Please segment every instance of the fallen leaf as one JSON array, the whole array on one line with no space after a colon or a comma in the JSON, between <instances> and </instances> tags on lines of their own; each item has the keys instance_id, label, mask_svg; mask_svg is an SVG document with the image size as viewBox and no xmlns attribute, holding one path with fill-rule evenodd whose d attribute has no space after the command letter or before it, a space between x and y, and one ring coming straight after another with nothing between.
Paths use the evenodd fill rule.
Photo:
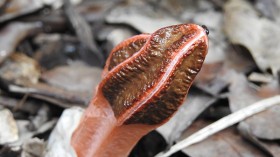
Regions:
<instances>
[{"instance_id":1,"label":"fallen leaf","mask_svg":"<svg viewBox=\"0 0 280 157\"><path fill-rule=\"evenodd\" d=\"M234 76L236 77L232 77L233 81L229 89L230 90L229 97L230 107L233 113L249 105L265 98L280 94L279 87L276 83L270 83L274 85L270 85L264 86L259 88L255 86L255 87L246 80L245 76L239 75L238 74ZM280 139L280 105L271 108L263 112L253 116L247 119L241 123L246 123L250 128L252 130L252 134L259 138L271 140L276 139Z\"/></svg>"},{"instance_id":2,"label":"fallen leaf","mask_svg":"<svg viewBox=\"0 0 280 157\"><path fill-rule=\"evenodd\" d=\"M47 122L49 119L48 115L50 114L50 110L49 106L45 105L42 105L35 116L33 118L32 116L31 122L32 124L32 128L36 130L40 128L43 124L47 123Z\"/></svg>"},{"instance_id":3,"label":"fallen leaf","mask_svg":"<svg viewBox=\"0 0 280 157\"><path fill-rule=\"evenodd\" d=\"M247 74L247 73L251 72L257 68L257 66L255 62L250 53L247 52L249 51L245 48L241 46L231 45L226 49L227 53L225 55L225 59L223 62L225 67L229 69L233 70L239 73L243 73Z\"/></svg>"},{"instance_id":4,"label":"fallen leaf","mask_svg":"<svg viewBox=\"0 0 280 157\"><path fill-rule=\"evenodd\" d=\"M13 22L15 23L10 23L0 30L0 63L1 63L9 56L14 52L18 43L32 33L37 32L35 31L41 27L40 23L25 23Z\"/></svg>"},{"instance_id":5,"label":"fallen leaf","mask_svg":"<svg viewBox=\"0 0 280 157\"><path fill-rule=\"evenodd\" d=\"M48 140L47 145L47 151L45 156L48 157L75 157L76 155L75 151L74 150L70 144L71 138L74 131L78 125L84 111L83 109L75 107L76 108L71 108L64 110L64 111L59 120L56 126L52 132Z\"/></svg>"},{"instance_id":6,"label":"fallen leaf","mask_svg":"<svg viewBox=\"0 0 280 157\"><path fill-rule=\"evenodd\" d=\"M105 61L104 57L98 47L96 41L95 43L93 32L88 22L79 14L70 1L64 1L65 8L64 6L66 16L70 23L74 29L77 36L82 45L87 49L85 50L89 50L91 52L83 51L80 54L80 55L86 57L90 57L90 60L87 59L88 63L94 65L103 65Z\"/></svg>"},{"instance_id":7,"label":"fallen leaf","mask_svg":"<svg viewBox=\"0 0 280 157\"><path fill-rule=\"evenodd\" d=\"M193 145L189 147L183 149L182 151L190 156L195 157L224 157L225 155L228 157L265 157L266 155L264 154L252 145L244 140L243 139L240 135L238 135L234 128L229 128L216 134L199 143ZM187 136L195 132L200 128L210 123L205 121L199 120L194 123L190 128L190 129L185 132L185 136L182 136L182 138Z\"/></svg>"},{"instance_id":8,"label":"fallen leaf","mask_svg":"<svg viewBox=\"0 0 280 157\"><path fill-rule=\"evenodd\" d=\"M29 57L24 54L20 53L15 53L11 55L9 59L6 60L3 64L0 69L0 73L1 77L2 78L8 81L13 82L20 85L29 84L36 84L38 81L41 74L40 68L38 63L33 59Z\"/></svg>"},{"instance_id":9,"label":"fallen leaf","mask_svg":"<svg viewBox=\"0 0 280 157\"><path fill-rule=\"evenodd\" d=\"M118 1L104 0L97 0L95 1L83 1L82 3L75 7L77 10L86 20L87 21L91 23L103 21L105 16L106 16L107 12L118 3Z\"/></svg>"},{"instance_id":10,"label":"fallen leaf","mask_svg":"<svg viewBox=\"0 0 280 157\"><path fill-rule=\"evenodd\" d=\"M250 130L250 127L245 123L241 123L238 125L238 129L241 134L243 137L251 142L261 150L268 155L272 157L280 154L280 149L278 143L275 141L269 141L261 140L257 138L252 134L252 130Z\"/></svg>"},{"instance_id":11,"label":"fallen leaf","mask_svg":"<svg viewBox=\"0 0 280 157\"><path fill-rule=\"evenodd\" d=\"M108 23L121 24L127 24L135 28L141 32L144 33L151 33L158 29L169 25L173 25L181 23L180 21L169 16L162 11L157 11L153 10L150 6L145 5L139 6L134 6L130 5L132 6L117 6L112 9L110 13L106 16L106 20Z\"/></svg>"},{"instance_id":12,"label":"fallen leaf","mask_svg":"<svg viewBox=\"0 0 280 157\"><path fill-rule=\"evenodd\" d=\"M6 109L1 109L0 112L0 145L7 144L7 143L16 142L14 141L18 140L19 136L18 132L18 128L15 121L13 117L13 115L10 110Z\"/></svg>"},{"instance_id":13,"label":"fallen leaf","mask_svg":"<svg viewBox=\"0 0 280 157\"><path fill-rule=\"evenodd\" d=\"M275 76L280 68L280 52L279 54L280 46L278 42L280 39L280 29L278 26L278 24L263 17L258 17L258 13L256 11L249 2L241 0L231 0L226 3L224 8L225 12L225 31L230 41L234 44L239 44L245 46L249 50L258 66L261 70L266 71L270 68Z\"/></svg>"},{"instance_id":14,"label":"fallen leaf","mask_svg":"<svg viewBox=\"0 0 280 157\"><path fill-rule=\"evenodd\" d=\"M21 1L14 0L7 2L8 4L6 8L4 9L4 13L1 13L0 16L0 23L4 22L8 20L10 20L14 18L28 14L36 11L43 7L43 4L41 0L27 0Z\"/></svg>"},{"instance_id":15,"label":"fallen leaf","mask_svg":"<svg viewBox=\"0 0 280 157\"><path fill-rule=\"evenodd\" d=\"M32 130L34 129L29 127L32 126L31 122L28 120L17 120L16 122L18 127L19 133L19 138L18 140L8 144L8 146L14 149L15 150L19 149L23 144L26 141L31 139L35 136L39 134L45 133L46 132L52 129L55 125L57 121L57 119L53 119L49 121L48 121L40 126L38 129L34 130Z\"/></svg>"},{"instance_id":16,"label":"fallen leaf","mask_svg":"<svg viewBox=\"0 0 280 157\"><path fill-rule=\"evenodd\" d=\"M257 102L239 110L227 116L222 118L215 122L199 130L181 141L180 141L174 145L168 150L164 152L162 152L156 155L156 157L167 157L180 150L200 142L217 133L231 126L248 118L254 115L264 111L280 103L280 95L277 95Z\"/></svg>"},{"instance_id":17,"label":"fallen leaf","mask_svg":"<svg viewBox=\"0 0 280 157\"><path fill-rule=\"evenodd\" d=\"M44 141L37 138L31 138L33 139L29 139L25 141L22 147L22 150L21 157L38 157L43 156L43 154L45 150L45 143Z\"/></svg>"},{"instance_id":18,"label":"fallen leaf","mask_svg":"<svg viewBox=\"0 0 280 157\"><path fill-rule=\"evenodd\" d=\"M92 96L96 86L97 86L101 79L101 77L102 69L95 67L90 67L86 65L79 63L73 63L67 66L59 66L49 71L44 72L42 75L42 80L51 85L57 87L70 91L80 92L86 94L86 98L87 96L88 98Z\"/></svg>"},{"instance_id":19,"label":"fallen leaf","mask_svg":"<svg viewBox=\"0 0 280 157\"><path fill-rule=\"evenodd\" d=\"M56 34L40 34L34 38L34 41L39 48L36 52L33 57L40 65L43 71L46 69L47 70L51 69L57 66L66 65L67 65L68 61L71 56L73 56L77 55L77 51L78 51L76 47L78 44L78 39L72 36Z\"/></svg>"},{"instance_id":20,"label":"fallen leaf","mask_svg":"<svg viewBox=\"0 0 280 157\"><path fill-rule=\"evenodd\" d=\"M74 91L68 91L64 89L52 86L49 85L44 83L30 84L25 84L25 87L14 84L12 84L7 81L3 79L0 79L0 88L7 92L15 94L20 94L24 95L28 94L28 96L34 98L47 101L48 102L58 105L62 107L80 106L84 106L88 103L89 99L89 93L78 92Z\"/></svg>"},{"instance_id":21,"label":"fallen leaf","mask_svg":"<svg viewBox=\"0 0 280 157\"><path fill-rule=\"evenodd\" d=\"M204 64L200 72L197 76L194 83L195 83L195 86L208 93L214 96L218 96L228 85L230 83L228 77L231 75L232 71L224 66L222 62L215 62L217 63Z\"/></svg>"}]
</instances>

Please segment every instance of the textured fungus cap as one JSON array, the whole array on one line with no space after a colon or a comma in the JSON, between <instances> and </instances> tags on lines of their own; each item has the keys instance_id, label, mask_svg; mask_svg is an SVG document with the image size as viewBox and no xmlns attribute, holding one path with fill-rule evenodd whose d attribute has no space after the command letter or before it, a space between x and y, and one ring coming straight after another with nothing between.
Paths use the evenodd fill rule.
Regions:
<instances>
[{"instance_id":1,"label":"textured fungus cap","mask_svg":"<svg viewBox=\"0 0 280 157\"><path fill-rule=\"evenodd\" d=\"M122 43L113 50L107 62L105 70L107 74L104 74L104 79L99 88L102 93L113 109L114 113L120 124L158 124L167 120L178 108L182 103L196 75L200 69L207 53L208 45L208 40L207 35L209 32L206 26L201 26L193 24L182 24L163 28L150 35L149 34L136 36Z\"/></svg>"}]
</instances>

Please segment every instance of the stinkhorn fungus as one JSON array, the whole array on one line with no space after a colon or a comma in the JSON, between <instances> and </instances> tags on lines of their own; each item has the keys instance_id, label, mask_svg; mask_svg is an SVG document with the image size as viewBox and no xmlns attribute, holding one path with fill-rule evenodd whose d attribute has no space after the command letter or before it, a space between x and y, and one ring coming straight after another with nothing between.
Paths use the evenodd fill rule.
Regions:
<instances>
[{"instance_id":1,"label":"stinkhorn fungus","mask_svg":"<svg viewBox=\"0 0 280 157\"><path fill-rule=\"evenodd\" d=\"M151 34L144 34L135 36L122 42L113 49L106 63L102 76L103 79L97 88L96 93L89 106L86 110L82 118L78 127L73 134L71 143L78 157L123 157L128 156L130 151L141 137L168 121L181 105L195 77L200 70L207 53L208 45L208 31L206 27L193 24L181 24L162 28Z\"/></svg>"}]
</instances>

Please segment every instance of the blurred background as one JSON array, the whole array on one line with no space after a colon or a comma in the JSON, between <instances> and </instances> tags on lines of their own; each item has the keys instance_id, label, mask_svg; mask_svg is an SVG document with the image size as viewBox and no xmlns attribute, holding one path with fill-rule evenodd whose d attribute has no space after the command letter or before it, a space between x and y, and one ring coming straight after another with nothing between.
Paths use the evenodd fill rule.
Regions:
<instances>
[{"instance_id":1,"label":"blurred background","mask_svg":"<svg viewBox=\"0 0 280 157\"><path fill-rule=\"evenodd\" d=\"M0 0L0 157L39 157L46 153L49 137L65 109L75 106L86 108L95 91L94 90L100 81L103 67L110 52L118 43L132 36L143 33L152 33L162 27L183 23L193 23L207 26L210 32L209 37L209 49L204 66L195 81L186 100L176 115L168 123L144 137L133 150L130 157L151 157L164 150L203 127L229 114L260 100L279 94L280 70L280 0L112 0ZM220 156L243 157L275 157L280 156L280 106L278 105L251 117L197 144L184 149L172 156L177 157L216 157Z\"/></svg>"}]
</instances>

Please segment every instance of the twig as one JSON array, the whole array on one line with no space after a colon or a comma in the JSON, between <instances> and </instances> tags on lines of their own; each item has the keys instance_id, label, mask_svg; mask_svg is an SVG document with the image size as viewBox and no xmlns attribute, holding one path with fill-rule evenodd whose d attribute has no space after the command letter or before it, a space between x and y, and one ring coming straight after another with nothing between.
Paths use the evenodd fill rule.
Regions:
<instances>
[{"instance_id":1,"label":"twig","mask_svg":"<svg viewBox=\"0 0 280 157\"><path fill-rule=\"evenodd\" d=\"M29 96L29 93L25 93L27 94L24 94L23 98L19 101L20 102L15 105L17 106L14 106L13 111L17 111L20 107L21 109L23 105L26 101Z\"/></svg>"},{"instance_id":2,"label":"twig","mask_svg":"<svg viewBox=\"0 0 280 157\"><path fill-rule=\"evenodd\" d=\"M162 152L156 155L155 157L167 157L180 150L196 143L200 142L210 136L222 130L239 122L253 115L263 111L274 105L280 104L280 95L279 95L259 101L251 105L231 114L211 124L195 133L171 147L167 152Z\"/></svg>"},{"instance_id":3,"label":"twig","mask_svg":"<svg viewBox=\"0 0 280 157\"><path fill-rule=\"evenodd\" d=\"M105 61L104 62L104 58L100 52L101 52L97 46L97 45L93 38L93 33L89 24L75 9L70 0L64 0L65 8L66 15L68 19L72 25L76 32L77 36L82 44L87 48L98 58L101 63L101 65L103 65Z\"/></svg>"}]
</instances>

